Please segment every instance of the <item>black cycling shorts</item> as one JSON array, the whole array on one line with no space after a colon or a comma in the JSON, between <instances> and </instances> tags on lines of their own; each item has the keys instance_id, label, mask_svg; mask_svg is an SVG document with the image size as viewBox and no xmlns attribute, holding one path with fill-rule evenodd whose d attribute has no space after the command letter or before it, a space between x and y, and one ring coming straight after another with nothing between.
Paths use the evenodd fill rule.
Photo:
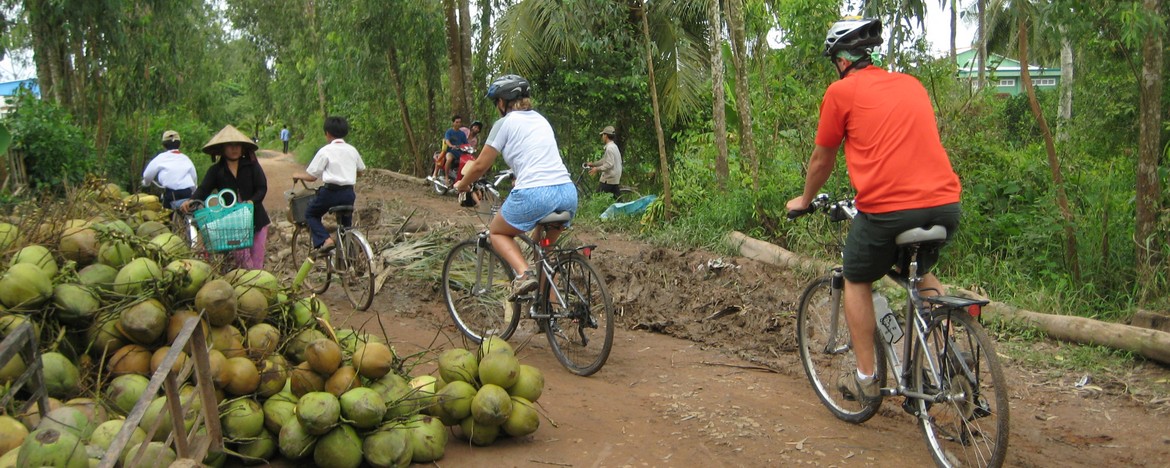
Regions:
<instances>
[{"instance_id":1,"label":"black cycling shorts","mask_svg":"<svg viewBox=\"0 0 1170 468\"><path fill-rule=\"evenodd\" d=\"M883 277L899 260L897 256L896 236L909 229L939 225L947 228L947 242L951 239L958 228L961 210L959 202L930 208L906 210L877 214L868 214L859 212L852 222L845 245L843 263L844 276L848 281L870 283ZM918 265L918 275L926 274L938 260L938 249L924 249L919 252Z\"/></svg>"}]
</instances>

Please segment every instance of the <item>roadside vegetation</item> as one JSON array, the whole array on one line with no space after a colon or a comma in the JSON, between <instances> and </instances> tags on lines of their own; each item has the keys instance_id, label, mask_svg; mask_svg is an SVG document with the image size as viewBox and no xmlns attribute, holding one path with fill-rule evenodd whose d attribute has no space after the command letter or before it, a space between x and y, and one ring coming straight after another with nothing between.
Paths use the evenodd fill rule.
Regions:
<instances>
[{"instance_id":1,"label":"roadside vegetation","mask_svg":"<svg viewBox=\"0 0 1170 468\"><path fill-rule=\"evenodd\" d=\"M614 124L627 166L623 182L660 196L643 218L606 224L667 246L727 249L719 243L727 231L738 230L804 254L828 257L822 231L784 221L784 202L801 191L804 165L813 146L820 96L836 75L820 53L825 28L842 13L837 0L625 1L348 1L178 0L169 2L1 1L7 21L4 49L32 49L42 100L24 96L4 123L14 135L13 147L25 153L33 191L79 183L86 172L99 172L130 189L165 129L177 129L201 171L210 163L197 148L228 122L257 137L262 147L279 148L278 131L286 123L294 133L293 152L304 162L323 141L319 128L325 114L347 115L354 129L351 138L372 165L421 176L452 113L491 124L497 116L481 96L492 75L518 72L533 81L537 107L553 123L568 166L575 167L601 153L598 130ZM1168 77L1146 66L1165 61L1167 2L1055 0L1012 2L974 0L945 3L947 13L980 18L988 51L1047 67L1060 67L1063 44L1076 73L1057 90L1010 97L956 78L955 61L929 53L921 35L905 26L923 19L923 2L867 2L863 14L886 19L885 65L918 76L933 97L944 142L964 185L962 230L939 269L945 280L1029 310L1125 322L1137 308L1167 309L1169 217L1166 208L1167 99L1151 100L1152 82L1160 91ZM850 192L842 160L828 187L836 195ZM606 205L594 198L584 205L585 214L598 214ZM14 205L28 199L9 193L2 199ZM766 37L782 31L779 47Z\"/></svg>"}]
</instances>

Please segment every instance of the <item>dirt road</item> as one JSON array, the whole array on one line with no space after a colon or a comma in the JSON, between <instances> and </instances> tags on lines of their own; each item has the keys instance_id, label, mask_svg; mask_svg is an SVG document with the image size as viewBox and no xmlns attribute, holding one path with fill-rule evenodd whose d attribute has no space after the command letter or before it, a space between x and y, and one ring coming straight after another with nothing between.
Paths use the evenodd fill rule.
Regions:
<instances>
[{"instance_id":1,"label":"dirt road","mask_svg":"<svg viewBox=\"0 0 1170 468\"><path fill-rule=\"evenodd\" d=\"M929 466L933 462L912 418L900 409L901 398L886 402L879 416L860 426L837 421L817 400L800 369L793 336L795 304L803 278L743 258L724 258L702 251L679 252L660 249L616 233L578 227L576 235L600 245L592 257L604 272L620 313L613 352L603 370L589 378L576 377L563 370L549 350L545 338L522 329L512 341L522 362L542 369L547 387L539 402L546 419L532 437L502 440L489 447L470 447L467 442L452 438L440 466L794 466ZM1085 391L1072 385L1082 375L1066 375L1028 366L1004 356L1011 386L1011 437L1008 466L1166 466L1170 457L1170 419L1166 400L1128 394L1124 382L1100 383L1102 391ZM402 276L390 280L367 313L354 313L336 287L323 295L334 314L346 324L380 334L384 330L401 355L427 349L436 350L463 343L442 305L436 282ZM363 226L377 245L379 233L395 232L409 215L413 224L462 226L467 233L481 225L477 217L457 207L454 198L430 194L425 187L375 173L360 181L358 206L364 207ZM266 207L281 221L286 207L281 193L289 187L291 173L300 167L286 157L262 157L270 186ZM1167 381L1170 371L1145 364L1132 372L1133 378ZM274 257L283 246L283 234L276 228L268 248ZM445 245L437 247L434 255L446 255ZM1056 350L1059 344L1039 344ZM720 318L706 319L721 310Z\"/></svg>"}]
</instances>

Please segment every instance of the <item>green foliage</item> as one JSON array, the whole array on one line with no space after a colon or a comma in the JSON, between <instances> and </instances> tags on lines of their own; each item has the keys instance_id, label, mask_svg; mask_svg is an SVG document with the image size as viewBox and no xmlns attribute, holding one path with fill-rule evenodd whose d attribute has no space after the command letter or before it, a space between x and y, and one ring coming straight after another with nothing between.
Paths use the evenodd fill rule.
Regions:
<instances>
[{"instance_id":1,"label":"green foliage","mask_svg":"<svg viewBox=\"0 0 1170 468\"><path fill-rule=\"evenodd\" d=\"M49 102L43 101L28 92L21 92L17 97L15 111L6 119L13 135L14 149L23 153L30 185L37 189L57 188L82 182L94 164L94 151L82 129L73 123L73 118L63 109Z\"/></svg>"}]
</instances>

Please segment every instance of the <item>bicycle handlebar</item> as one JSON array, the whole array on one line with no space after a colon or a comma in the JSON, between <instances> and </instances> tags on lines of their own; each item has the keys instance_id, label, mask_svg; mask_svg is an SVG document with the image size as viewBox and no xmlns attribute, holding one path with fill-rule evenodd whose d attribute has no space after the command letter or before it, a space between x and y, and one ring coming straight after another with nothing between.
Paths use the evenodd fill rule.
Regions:
<instances>
[{"instance_id":1,"label":"bicycle handlebar","mask_svg":"<svg viewBox=\"0 0 1170 468\"><path fill-rule=\"evenodd\" d=\"M817 195L809 205L809 206L801 210L789 210L787 213L787 219L792 220L817 211L823 211L829 216L831 221L835 222L853 219L857 213L853 198L847 198L834 202L830 198L828 194L822 193Z\"/></svg>"}]
</instances>

